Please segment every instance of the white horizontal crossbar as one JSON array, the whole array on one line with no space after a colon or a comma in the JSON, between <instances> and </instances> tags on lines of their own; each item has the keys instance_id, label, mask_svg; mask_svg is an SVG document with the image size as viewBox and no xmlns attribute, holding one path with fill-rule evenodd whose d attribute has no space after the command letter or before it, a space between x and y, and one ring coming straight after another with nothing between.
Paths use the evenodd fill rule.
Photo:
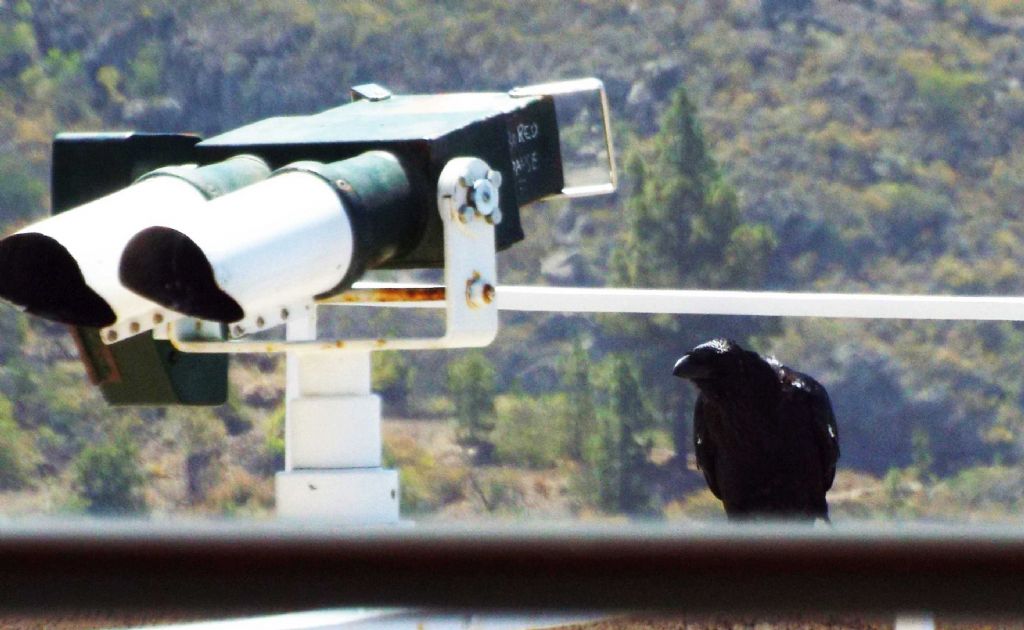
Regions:
<instances>
[{"instance_id":1,"label":"white horizontal crossbar","mask_svg":"<svg viewBox=\"0 0 1024 630\"><path fill-rule=\"evenodd\" d=\"M1024 297L909 295L774 292L758 291L682 290L554 287L502 285L495 291L499 310L544 312L587 313L705 314L804 317L896 319L1019 321L1024 321ZM405 285L386 283L357 283L355 289L391 288ZM406 306L436 307L443 306L443 302L402 303ZM385 303L381 306L398 306L394 303Z\"/></svg>"}]
</instances>

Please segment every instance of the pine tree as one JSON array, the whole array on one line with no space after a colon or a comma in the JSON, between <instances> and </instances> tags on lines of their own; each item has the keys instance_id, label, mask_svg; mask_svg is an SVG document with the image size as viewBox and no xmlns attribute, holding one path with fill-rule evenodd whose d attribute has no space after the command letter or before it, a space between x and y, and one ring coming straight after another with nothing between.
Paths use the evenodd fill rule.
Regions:
<instances>
[{"instance_id":1,"label":"pine tree","mask_svg":"<svg viewBox=\"0 0 1024 630\"><path fill-rule=\"evenodd\" d=\"M739 286L756 280L761 263L774 246L774 236L770 228L762 224L744 224L736 191L724 178L716 162L709 153L696 111L683 85L676 91L662 119L661 129L649 143L630 153L626 162L626 179L632 187L626 210L627 228L622 246L613 257L611 269L614 284L625 286L678 288L682 286L711 287ZM742 246L743 256L737 256L736 246Z\"/></svg>"},{"instance_id":2,"label":"pine tree","mask_svg":"<svg viewBox=\"0 0 1024 630\"><path fill-rule=\"evenodd\" d=\"M637 376L637 370L632 360L623 354L614 354L606 360L601 389L606 393L607 403L602 415L601 438L595 465L599 476L598 490L600 505L604 510L638 516L651 515L657 511L655 488L652 476L653 468L649 460L652 445L647 435L655 423L643 388Z\"/></svg>"},{"instance_id":3,"label":"pine tree","mask_svg":"<svg viewBox=\"0 0 1024 630\"><path fill-rule=\"evenodd\" d=\"M574 339L570 353L562 358L559 363L562 387L568 398L568 415L566 424L567 434L567 455L577 461L583 461L587 448L587 444L591 439L597 426L596 411L593 395L593 385L589 373L590 361L581 339L578 337Z\"/></svg>"},{"instance_id":4,"label":"pine tree","mask_svg":"<svg viewBox=\"0 0 1024 630\"><path fill-rule=\"evenodd\" d=\"M481 351L471 351L448 365L448 387L454 403L457 428L457 439L460 445L474 450L477 463L489 463L493 456L494 446L490 438L495 425L495 414L494 399L496 392L496 373L494 367Z\"/></svg>"},{"instance_id":5,"label":"pine tree","mask_svg":"<svg viewBox=\"0 0 1024 630\"><path fill-rule=\"evenodd\" d=\"M677 88L662 119L659 133L627 155L624 178L631 191L626 203L626 227L622 240L609 265L613 286L648 288L734 288L755 286L763 276L768 257L775 245L775 236L768 225L744 222L736 190L728 183L710 153L695 108L684 86ZM671 431L676 440L677 461L684 462L689 440L689 402L687 391L668 375L673 361L688 348L714 336L732 336L742 339L769 331L767 320L740 320L736 318L610 315L599 318L609 350L630 352L637 360L642 379L660 409L665 409L676 424Z\"/></svg>"}]
</instances>

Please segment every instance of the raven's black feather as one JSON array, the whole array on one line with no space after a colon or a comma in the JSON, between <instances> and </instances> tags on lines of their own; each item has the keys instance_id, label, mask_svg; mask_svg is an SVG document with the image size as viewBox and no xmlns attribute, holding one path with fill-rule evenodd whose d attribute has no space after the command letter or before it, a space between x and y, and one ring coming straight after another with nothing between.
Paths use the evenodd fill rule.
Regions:
<instances>
[{"instance_id":1,"label":"raven's black feather","mask_svg":"<svg viewBox=\"0 0 1024 630\"><path fill-rule=\"evenodd\" d=\"M825 494L832 485L839 455L838 431L830 400L824 387L809 376L788 368L774 359L765 359L730 340L718 339L697 346L677 362L673 374L693 382L699 389L694 415L694 449L697 462L711 490L723 503L730 519L756 517L829 519Z\"/></svg>"}]
</instances>

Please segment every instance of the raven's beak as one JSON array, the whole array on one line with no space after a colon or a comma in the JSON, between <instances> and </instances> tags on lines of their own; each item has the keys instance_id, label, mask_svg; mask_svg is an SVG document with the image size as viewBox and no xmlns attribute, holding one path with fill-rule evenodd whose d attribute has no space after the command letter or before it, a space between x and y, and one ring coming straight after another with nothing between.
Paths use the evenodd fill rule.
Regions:
<instances>
[{"instance_id":1,"label":"raven's beak","mask_svg":"<svg viewBox=\"0 0 1024 630\"><path fill-rule=\"evenodd\" d=\"M690 354L686 354L677 361L673 370L673 375L680 378L689 379L696 379L711 377L711 370L706 361L702 361L698 358Z\"/></svg>"}]
</instances>

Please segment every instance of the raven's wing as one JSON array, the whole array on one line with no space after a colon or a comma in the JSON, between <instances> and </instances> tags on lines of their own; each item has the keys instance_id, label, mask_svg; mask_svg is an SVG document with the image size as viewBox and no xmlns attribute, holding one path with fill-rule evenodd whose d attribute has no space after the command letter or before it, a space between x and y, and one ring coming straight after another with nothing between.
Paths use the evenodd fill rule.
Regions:
<instances>
[{"instance_id":1,"label":"raven's wing","mask_svg":"<svg viewBox=\"0 0 1024 630\"><path fill-rule=\"evenodd\" d=\"M811 431L820 458L823 475L824 487L826 491L831 488L835 477L837 463L840 453L837 424L830 399L825 388L812 377L783 366L782 375L784 399L799 410L799 415L810 419Z\"/></svg>"},{"instance_id":2,"label":"raven's wing","mask_svg":"<svg viewBox=\"0 0 1024 630\"><path fill-rule=\"evenodd\" d=\"M702 395L699 395L695 404L694 419L694 452L697 465L702 472L709 487L715 497L722 499L718 486L716 472L716 446L711 439L707 426L709 421L708 414L714 413Z\"/></svg>"}]
</instances>

